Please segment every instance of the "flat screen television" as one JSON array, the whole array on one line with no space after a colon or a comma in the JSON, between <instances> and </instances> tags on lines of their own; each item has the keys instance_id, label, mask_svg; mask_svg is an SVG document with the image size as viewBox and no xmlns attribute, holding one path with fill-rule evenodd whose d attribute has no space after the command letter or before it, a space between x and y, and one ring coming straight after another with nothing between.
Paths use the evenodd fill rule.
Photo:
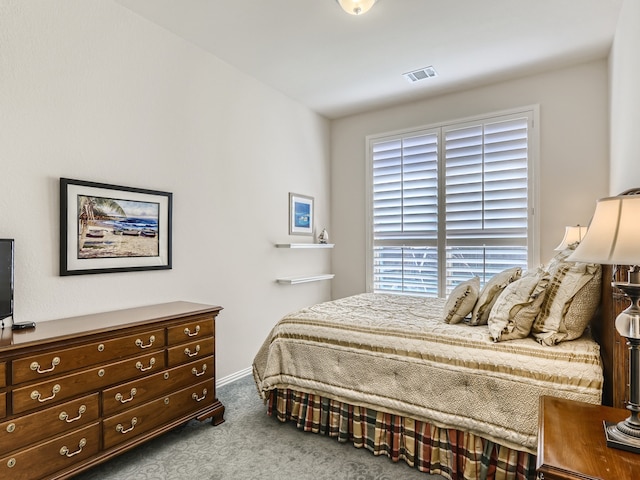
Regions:
<instances>
[{"instance_id":1,"label":"flat screen television","mask_svg":"<svg viewBox=\"0 0 640 480\"><path fill-rule=\"evenodd\" d=\"M0 239L0 319L4 319L13 315L14 283L14 239Z\"/></svg>"}]
</instances>

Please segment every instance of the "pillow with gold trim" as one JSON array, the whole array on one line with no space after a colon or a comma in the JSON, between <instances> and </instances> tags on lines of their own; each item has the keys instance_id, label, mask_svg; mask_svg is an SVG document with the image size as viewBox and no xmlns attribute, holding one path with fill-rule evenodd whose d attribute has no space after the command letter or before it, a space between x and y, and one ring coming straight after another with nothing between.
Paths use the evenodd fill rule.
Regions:
<instances>
[{"instance_id":1,"label":"pillow with gold trim","mask_svg":"<svg viewBox=\"0 0 640 480\"><path fill-rule=\"evenodd\" d=\"M511 283L521 277L522 270L519 266L505 270L493 276L484 286L481 291L477 302L473 310L469 324L474 326L487 324L488 319L491 308L502 291Z\"/></svg>"},{"instance_id":2,"label":"pillow with gold trim","mask_svg":"<svg viewBox=\"0 0 640 480\"><path fill-rule=\"evenodd\" d=\"M534 321L539 313L550 277L543 271L528 274L508 285L499 296L490 312L488 320L488 327L491 338L496 342L528 337Z\"/></svg>"},{"instance_id":3,"label":"pillow with gold trim","mask_svg":"<svg viewBox=\"0 0 640 480\"><path fill-rule=\"evenodd\" d=\"M444 309L444 322L454 324L461 322L465 317L471 313L478 298L480 287L480 280L478 276L457 285L447 298Z\"/></svg>"}]
</instances>

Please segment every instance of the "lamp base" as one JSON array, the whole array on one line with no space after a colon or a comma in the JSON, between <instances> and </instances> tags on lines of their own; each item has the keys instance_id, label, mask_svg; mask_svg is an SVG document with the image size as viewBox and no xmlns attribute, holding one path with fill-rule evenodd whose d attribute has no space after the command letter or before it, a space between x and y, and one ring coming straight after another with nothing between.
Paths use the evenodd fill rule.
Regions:
<instances>
[{"instance_id":1,"label":"lamp base","mask_svg":"<svg viewBox=\"0 0 640 480\"><path fill-rule=\"evenodd\" d=\"M640 453L640 430L632 426L630 426L624 421L616 423L604 421L604 427L606 439L606 443L608 447L620 449L636 453Z\"/></svg>"}]
</instances>

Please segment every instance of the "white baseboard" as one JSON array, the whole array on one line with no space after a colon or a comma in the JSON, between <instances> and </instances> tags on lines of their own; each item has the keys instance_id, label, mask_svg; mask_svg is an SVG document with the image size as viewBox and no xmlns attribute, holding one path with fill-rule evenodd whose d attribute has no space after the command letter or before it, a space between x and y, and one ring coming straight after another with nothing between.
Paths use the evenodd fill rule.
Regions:
<instances>
[{"instance_id":1,"label":"white baseboard","mask_svg":"<svg viewBox=\"0 0 640 480\"><path fill-rule=\"evenodd\" d=\"M252 374L252 366L242 370L234 373L230 375L217 379L216 384L216 389L224 385L231 383L244 377Z\"/></svg>"}]
</instances>

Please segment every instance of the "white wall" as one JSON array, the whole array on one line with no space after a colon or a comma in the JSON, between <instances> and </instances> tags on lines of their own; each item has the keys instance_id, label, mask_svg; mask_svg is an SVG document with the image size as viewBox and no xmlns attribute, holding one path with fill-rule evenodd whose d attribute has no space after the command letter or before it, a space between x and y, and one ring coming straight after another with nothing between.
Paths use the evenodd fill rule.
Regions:
<instances>
[{"instance_id":1,"label":"white wall","mask_svg":"<svg viewBox=\"0 0 640 480\"><path fill-rule=\"evenodd\" d=\"M332 164L331 171L332 223L336 245L333 261L336 278L333 283L332 297L337 298L365 291L365 136L370 135L536 104L540 105L540 183L540 253L542 262L548 260L562 237L565 225L580 224L586 225L590 220L597 198L607 195L609 178L608 143L608 75L606 59L546 73L363 114L332 122Z\"/></svg>"},{"instance_id":2,"label":"white wall","mask_svg":"<svg viewBox=\"0 0 640 480\"><path fill-rule=\"evenodd\" d=\"M218 377L222 377L250 367L254 355L273 324L288 311L330 298L330 282L290 286L276 285L276 276L330 271L330 256L319 252L284 251L273 247L276 242L309 240L288 236L288 191L315 196L318 225L329 227L329 126L326 120L163 29L109 0L29 0L0 0L0 237L16 238L16 319L38 321L175 300L186 300L224 306L217 325ZM173 270L58 277L59 216L58 179L62 177L174 192Z\"/></svg>"},{"instance_id":3,"label":"white wall","mask_svg":"<svg viewBox=\"0 0 640 480\"><path fill-rule=\"evenodd\" d=\"M622 7L614 42L610 57L611 87L611 165L610 194L614 195L631 188L640 187L640 89L638 85L640 74L640 2L636 0L625 0Z\"/></svg>"}]
</instances>

